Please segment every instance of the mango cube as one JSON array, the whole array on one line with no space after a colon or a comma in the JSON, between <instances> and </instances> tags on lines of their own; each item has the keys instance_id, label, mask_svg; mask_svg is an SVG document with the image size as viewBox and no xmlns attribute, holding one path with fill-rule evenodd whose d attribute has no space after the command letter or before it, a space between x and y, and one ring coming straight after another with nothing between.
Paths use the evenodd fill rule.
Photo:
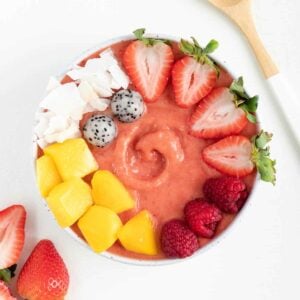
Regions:
<instances>
[{"instance_id":1,"label":"mango cube","mask_svg":"<svg viewBox=\"0 0 300 300\"><path fill-rule=\"evenodd\" d=\"M94 201L97 204L109 208L115 212L118 213L131 209L136 205L133 199L122 183L114 174L109 171L105 170L98 170L94 175L92 181L92 193Z\"/></svg>"},{"instance_id":2,"label":"mango cube","mask_svg":"<svg viewBox=\"0 0 300 300\"><path fill-rule=\"evenodd\" d=\"M50 209L54 215L57 221L61 227L66 227L70 226L76 222L87 210L93 203L92 197L91 190L90 186L80 178L74 178L58 185L51 190L46 200Z\"/></svg>"},{"instance_id":3,"label":"mango cube","mask_svg":"<svg viewBox=\"0 0 300 300\"><path fill-rule=\"evenodd\" d=\"M118 234L118 237L123 247L128 250L138 253L150 255L156 255L158 252L158 248L156 239L154 226L152 220L151 214L147 211L143 210L136 215L125 224L120 230Z\"/></svg>"},{"instance_id":4,"label":"mango cube","mask_svg":"<svg viewBox=\"0 0 300 300\"><path fill-rule=\"evenodd\" d=\"M96 161L88 147L85 141L81 137L76 139L71 139L67 140L62 143L56 143L45 148L44 153L50 156L54 161L59 173L64 181L68 180L75 177L81 178L97 170L98 169L98 165Z\"/></svg>"},{"instance_id":5,"label":"mango cube","mask_svg":"<svg viewBox=\"0 0 300 300\"><path fill-rule=\"evenodd\" d=\"M47 155L44 155L37 159L36 164L36 168L37 184L41 194L44 197L48 196L50 190L58 184L61 183L62 180L53 161L51 157Z\"/></svg>"},{"instance_id":6,"label":"mango cube","mask_svg":"<svg viewBox=\"0 0 300 300\"><path fill-rule=\"evenodd\" d=\"M117 214L111 210L105 207L103 207L96 205L91 206L87 212L82 216L78 222L78 226L86 240L90 246L94 251L98 253L106 250L113 245L117 238L117 233L120 229L122 225L121 221Z\"/></svg>"}]
</instances>

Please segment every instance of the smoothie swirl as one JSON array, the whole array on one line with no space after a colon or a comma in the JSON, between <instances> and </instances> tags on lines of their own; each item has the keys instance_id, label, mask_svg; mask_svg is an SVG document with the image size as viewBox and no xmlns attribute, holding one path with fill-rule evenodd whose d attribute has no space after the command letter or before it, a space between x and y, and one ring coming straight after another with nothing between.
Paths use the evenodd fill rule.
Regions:
<instances>
[{"instance_id":1,"label":"smoothie swirl","mask_svg":"<svg viewBox=\"0 0 300 300\"><path fill-rule=\"evenodd\" d=\"M152 189L153 187L157 187L166 182L169 178L171 169L180 167L184 160L185 156L180 135L175 129L165 125L161 125L156 121L150 119L137 127L131 127L129 131L120 133L115 148L113 166L115 171L124 183L129 187L134 189L138 187L144 190Z\"/></svg>"}]
</instances>

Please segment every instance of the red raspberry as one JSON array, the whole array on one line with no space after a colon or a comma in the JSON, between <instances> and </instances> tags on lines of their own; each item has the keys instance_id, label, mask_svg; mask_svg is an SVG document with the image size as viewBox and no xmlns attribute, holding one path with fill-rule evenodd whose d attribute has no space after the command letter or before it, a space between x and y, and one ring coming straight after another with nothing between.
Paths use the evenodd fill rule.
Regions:
<instances>
[{"instance_id":1,"label":"red raspberry","mask_svg":"<svg viewBox=\"0 0 300 300\"><path fill-rule=\"evenodd\" d=\"M241 180L237 178L229 177L222 177L218 178L213 178L209 179L205 182L203 187L203 191L205 198L216 204L223 212L230 213L237 213L244 204L248 196L247 189L245 183Z\"/></svg>"},{"instance_id":2,"label":"red raspberry","mask_svg":"<svg viewBox=\"0 0 300 300\"><path fill-rule=\"evenodd\" d=\"M174 257L184 258L192 255L199 247L198 240L196 236L188 227L183 221L174 219L164 224L161 234L161 246L163 251L167 257L171 257L176 258Z\"/></svg>"},{"instance_id":3,"label":"red raspberry","mask_svg":"<svg viewBox=\"0 0 300 300\"><path fill-rule=\"evenodd\" d=\"M203 199L196 199L187 203L184 210L186 221L192 231L198 235L205 238L210 238L214 235L216 228L218 224L222 218L222 214L220 210L213 204L208 202Z\"/></svg>"}]
</instances>

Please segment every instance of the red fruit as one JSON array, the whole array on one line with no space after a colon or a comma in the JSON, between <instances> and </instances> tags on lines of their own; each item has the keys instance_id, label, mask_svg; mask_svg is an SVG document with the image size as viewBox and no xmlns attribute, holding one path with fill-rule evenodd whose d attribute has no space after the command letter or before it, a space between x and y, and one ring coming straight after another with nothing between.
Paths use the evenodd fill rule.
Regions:
<instances>
[{"instance_id":1,"label":"red fruit","mask_svg":"<svg viewBox=\"0 0 300 300\"><path fill-rule=\"evenodd\" d=\"M17 288L18 292L24 299L35 300L62 300L67 292L69 284L69 276L65 265L52 242L48 240L42 240L36 245L21 271L17 283Z\"/></svg>"},{"instance_id":2,"label":"red fruit","mask_svg":"<svg viewBox=\"0 0 300 300\"><path fill-rule=\"evenodd\" d=\"M134 86L141 94L146 102L153 102L158 99L165 89L169 78L173 62L174 62L174 55L171 47L160 40L152 39L143 37L144 30L142 29L134 32L138 40L131 42L125 51L123 58L123 64Z\"/></svg>"},{"instance_id":3,"label":"red fruit","mask_svg":"<svg viewBox=\"0 0 300 300\"><path fill-rule=\"evenodd\" d=\"M9 267L16 263L20 256L24 243L24 239L25 235L24 231L26 216L26 212L23 206L19 205L14 205L0 211L0 269L4 269Z\"/></svg>"},{"instance_id":4,"label":"red fruit","mask_svg":"<svg viewBox=\"0 0 300 300\"><path fill-rule=\"evenodd\" d=\"M212 167L223 173L227 174L232 176L239 177L245 176L253 172L254 168L254 164L252 161L252 145L248 138L241 136L229 136L205 148L202 152L202 156L204 161Z\"/></svg>"},{"instance_id":5,"label":"red fruit","mask_svg":"<svg viewBox=\"0 0 300 300\"><path fill-rule=\"evenodd\" d=\"M187 226L183 221L174 219L166 223L163 227L161 233L161 246L163 251L167 257L180 258L184 258L192 255L199 247L198 241L196 236Z\"/></svg>"},{"instance_id":6,"label":"red fruit","mask_svg":"<svg viewBox=\"0 0 300 300\"><path fill-rule=\"evenodd\" d=\"M190 134L196 137L208 139L213 138L219 138L234 134L241 132L248 122L245 112L234 104L234 96L228 88L221 87L215 89L205 98L199 103L190 120Z\"/></svg>"},{"instance_id":7,"label":"red fruit","mask_svg":"<svg viewBox=\"0 0 300 300\"><path fill-rule=\"evenodd\" d=\"M193 232L202 237L206 238L210 238L214 235L216 228L218 224L222 218L222 214L220 210L213 204L207 202L203 199L196 199L187 203L184 209L185 218L188 225Z\"/></svg>"},{"instance_id":8,"label":"red fruit","mask_svg":"<svg viewBox=\"0 0 300 300\"><path fill-rule=\"evenodd\" d=\"M209 200L215 204L223 211L227 213L237 213L243 205L247 199L248 195L247 189L245 183L241 180L237 178L229 177L222 177L218 178L214 178L208 179L205 183L203 187L203 192L205 197Z\"/></svg>"},{"instance_id":9,"label":"red fruit","mask_svg":"<svg viewBox=\"0 0 300 300\"><path fill-rule=\"evenodd\" d=\"M192 57L185 56L176 62L172 70L172 81L175 97L175 101L179 106L184 108L189 107L197 103L204 97L208 95L215 85L217 78L217 74L215 68L209 65L200 63Z\"/></svg>"},{"instance_id":10,"label":"red fruit","mask_svg":"<svg viewBox=\"0 0 300 300\"><path fill-rule=\"evenodd\" d=\"M12 297L8 288L4 283L4 282L0 280L0 299L3 300L18 300L14 297Z\"/></svg>"}]
</instances>

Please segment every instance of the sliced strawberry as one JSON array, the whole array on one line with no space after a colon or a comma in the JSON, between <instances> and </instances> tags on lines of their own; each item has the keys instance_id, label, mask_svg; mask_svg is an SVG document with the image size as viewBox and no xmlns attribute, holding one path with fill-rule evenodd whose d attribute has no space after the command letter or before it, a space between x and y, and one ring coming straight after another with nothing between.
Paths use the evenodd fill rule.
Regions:
<instances>
[{"instance_id":1,"label":"sliced strawberry","mask_svg":"<svg viewBox=\"0 0 300 300\"><path fill-rule=\"evenodd\" d=\"M4 269L9 267L16 263L20 256L24 243L24 231L26 216L26 212L23 206L19 205L14 205L0 211L0 263L0 269Z\"/></svg>"},{"instance_id":2,"label":"sliced strawberry","mask_svg":"<svg viewBox=\"0 0 300 300\"><path fill-rule=\"evenodd\" d=\"M190 121L190 134L196 137L208 139L211 138L219 138L234 134L238 134L247 124L247 118L245 113L242 109L235 106L234 101L234 96L228 88L221 87L215 89L199 103L195 111L192 115Z\"/></svg>"},{"instance_id":3,"label":"sliced strawberry","mask_svg":"<svg viewBox=\"0 0 300 300\"><path fill-rule=\"evenodd\" d=\"M205 148L202 152L203 160L212 167L223 173L237 177L243 177L253 172L255 166L256 167L262 180L275 184L276 178L275 161L270 158L270 151L267 145L271 140L272 134L262 131L257 135L251 138L252 143L246 137L238 135L239 136L229 136Z\"/></svg>"},{"instance_id":4,"label":"sliced strawberry","mask_svg":"<svg viewBox=\"0 0 300 300\"><path fill-rule=\"evenodd\" d=\"M213 40L203 49L200 46L197 41L193 38L194 44L184 40L181 40L179 47L183 53L187 55L177 61L172 70L172 81L176 103L181 107L185 108L193 105L200 101L203 97L207 96L216 84L218 72L214 63L207 55L212 52L217 48L218 44L217 42Z\"/></svg>"},{"instance_id":5,"label":"sliced strawberry","mask_svg":"<svg viewBox=\"0 0 300 300\"><path fill-rule=\"evenodd\" d=\"M12 297L10 292L8 288L4 283L3 281L0 281L0 299L3 300L18 300L14 297Z\"/></svg>"},{"instance_id":6,"label":"sliced strawberry","mask_svg":"<svg viewBox=\"0 0 300 300\"><path fill-rule=\"evenodd\" d=\"M171 47L161 40L143 37L145 29L139 29L134 32L138 40L132 42L126 49L123 58L123 64L134 86L141 94L146 102L153 102L158 99L165 89L169 78L174 60L174 55Z\"/></svg>"},{"instance_id":7,"label":"sliced strawberry","mask_svg":"<svg viewBox=\"0 0 300 300\"><path fill-rule=\"evenodd\" d=\"M255 166L251 159L252 145L249 139L243 136L229 136L205 148L202 153L203 160L208 164L219 171L226 174L233 176L240 177L245 176L253 172Z\"/></svg>"}]
</instances>

